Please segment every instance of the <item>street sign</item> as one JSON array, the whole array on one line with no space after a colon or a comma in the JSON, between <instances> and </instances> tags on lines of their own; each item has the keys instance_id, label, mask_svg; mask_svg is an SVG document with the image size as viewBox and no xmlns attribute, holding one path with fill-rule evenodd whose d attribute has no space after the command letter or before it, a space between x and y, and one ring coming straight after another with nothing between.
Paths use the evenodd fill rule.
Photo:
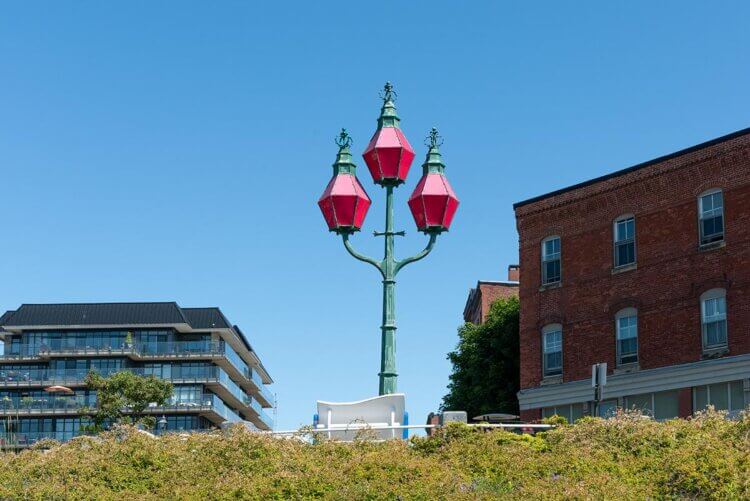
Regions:
<instances>
[{"instance_id":1,"label":"street sign","mask_svg":"<svg viewBox=\"0 0 750 501\"><path fill-rule=\"evenodd\" d=\"M607 379L607 363L605 362L603 363L599 363L592 365L592 379L591 383L592 387L602 386L606 385Z\"/></svg>"}]
</instances>

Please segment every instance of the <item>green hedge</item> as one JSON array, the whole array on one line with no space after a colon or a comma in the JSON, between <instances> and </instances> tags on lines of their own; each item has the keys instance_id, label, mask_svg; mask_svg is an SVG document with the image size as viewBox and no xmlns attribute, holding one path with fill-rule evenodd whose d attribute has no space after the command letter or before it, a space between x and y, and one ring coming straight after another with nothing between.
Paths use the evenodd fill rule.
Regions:
<instances>
[{"instance_id":1,"label":"green hedge","mask_svg":"<svg viewBox=\"0 0 750 501\"><path fill-rule=\"evenodd\" d=\"M0 454L0 499L219 499L320 498L343 499L568 499L572 498L623 499L670 498L711 499L750 499L750 415L731 422L714 412L691 419L660 423L627 414L608 420L586 418L571 426L563 426L535 437L498 431L484 432L461 425L450 426L435 437L378 443L362 440L350 445L323 440L313 445L294 439L280 439L236 429L228 434L171 435L158 440L135 432L109 434L100 439L84 438L46 450L31 450L16 454Z\"/></svg>"}]
</instances>

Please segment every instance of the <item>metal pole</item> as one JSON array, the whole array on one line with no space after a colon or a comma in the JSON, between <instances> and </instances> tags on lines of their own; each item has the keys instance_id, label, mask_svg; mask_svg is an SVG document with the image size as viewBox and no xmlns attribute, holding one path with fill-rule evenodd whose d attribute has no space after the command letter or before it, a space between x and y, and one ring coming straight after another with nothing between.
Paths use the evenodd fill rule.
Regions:
<instances>
[{"instance_id":1,"label":"metal pole","mask_svg":"<svg viewBox=\"0 0 750 501\"><path fill-rule=\"evenodd\" d=\"M396 353L395 338L396 331L395 314L395 283L396 264L394 256L394 229L393 186L388 185L386 189L386 208L385 239L383 269L383 310L381 332L381 364L379 376L379 395L391 394L397 391Z\"/></svg>"}]
</instances>

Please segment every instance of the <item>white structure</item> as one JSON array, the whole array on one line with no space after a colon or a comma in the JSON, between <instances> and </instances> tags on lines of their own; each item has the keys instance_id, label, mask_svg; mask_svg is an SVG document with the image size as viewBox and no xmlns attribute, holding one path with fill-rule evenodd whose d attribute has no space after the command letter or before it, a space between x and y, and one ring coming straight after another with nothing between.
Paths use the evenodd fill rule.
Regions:
<instances>
[{"instance_id":1,"label":"white structure","mask_svg":"<svg viewBox=\"0 0 750 501\"><path fill-rule=\"evenodd\" d=\"M402 427L408 424L408 415L405 410L405 394L398 393L379 396L359 401L339 403L317 401L317 413L314 419L314 429L323 429L329 438L347 441L352 441L361 430L371 428L373 434L382 439L407 438L407 430Z\"/></svg>"}]
</instances>

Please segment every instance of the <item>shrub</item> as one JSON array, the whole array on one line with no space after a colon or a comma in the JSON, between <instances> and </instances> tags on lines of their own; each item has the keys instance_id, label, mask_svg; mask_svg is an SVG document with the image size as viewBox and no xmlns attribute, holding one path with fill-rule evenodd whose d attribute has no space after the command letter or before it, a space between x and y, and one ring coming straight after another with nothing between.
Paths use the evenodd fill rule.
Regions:
<instances>
[{"instance_id":1,"label":"shrub","mask_svg":"<svg viewBox=\"0 0 750 501\"><path fill-rule=\"evenodd\" d=\"M280 439L234 427L228 432L187 435L169 435L156 439L131 430L118 437L114 432L51 446L47 451L35 450L0 455L0 499L30 498L37 499L223 499L234 498L261 499L313 498L342 499L645 499L649 498L750 499L750 417L746 415L735 421L726 420L720 413L708 412L690 420L654 421L626 413L609 420L589 418L533 436L455 425L448 426L433 436L383 442L362 439L348 444L327 440L314 443Z\"/></svg>"}]
</instances>

